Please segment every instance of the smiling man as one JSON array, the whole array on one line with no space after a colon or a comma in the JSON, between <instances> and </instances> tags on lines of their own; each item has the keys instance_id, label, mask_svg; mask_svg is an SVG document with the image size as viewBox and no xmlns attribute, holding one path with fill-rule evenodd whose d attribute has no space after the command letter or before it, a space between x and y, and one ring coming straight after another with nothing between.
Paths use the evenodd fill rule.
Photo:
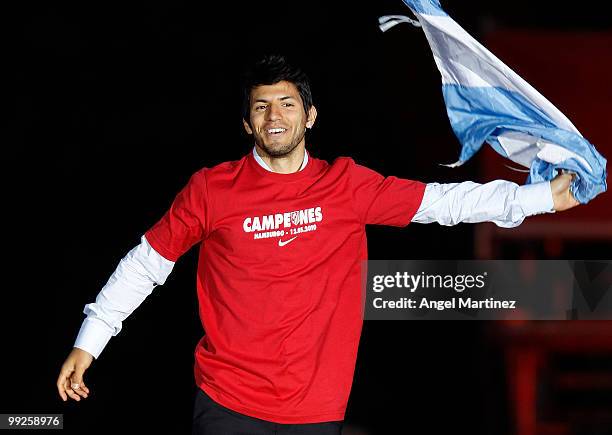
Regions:
<instances>
[{"instance_id":1,"label":"smiling man","mask_svg":"<svg viewBox=\"0 0 612 435\"><path fill-rule=\"evenodd\" d=\"M255 143L267 164L272 165L272 169L279 172L280 167L274 166L291 162L295 163L298 157L302 163L304 153L294 152L299 146L305 146L305 127L309 129L313 125L317 115L316 108L312 105L311 98L307 97L309 101L302 102L299 91L293 83L286 81L282 81L274 84L257 86L253 91L249 101L251 105L243 120L245 130L254 137ZM288 167L288 172L294 172L297 168Z\"/></svg>"},{"instance_id":2,"label":"smiling man","mask_svg":"<svg viewBox=\"0 0 612 435\"><path fill-rule=\"evenodd\" d=\"M490 221L505 227L517 226L529 215L563 210L578 205L569 192L570 175L560 175L551 182L522 186L499 179L490 183L425 184L417 181L383 176L343 156L330 163L310 156L306 151L305 134L314 124L317 116L306 75L280 56L270 56L257 63L247 77L244 96L244 129L254 138L254 150L241 159L197 171L177 196L167 213L141 237L141 242L121 262L94 302L85 306L86 316L73 349L62 367L56 384L62 400L87 398L90 390L83 383L84 373L112 337L120 332L123 322L157 285L164 283L178 258L200 241L197 286L200 317L205 333L195 349L196 393L193 418L193 435L240 434L340 434L350 391L361 330L361 264L367 257L365 224L405 227L409 222L450 224Z\"/></svg>"}]
</instances>

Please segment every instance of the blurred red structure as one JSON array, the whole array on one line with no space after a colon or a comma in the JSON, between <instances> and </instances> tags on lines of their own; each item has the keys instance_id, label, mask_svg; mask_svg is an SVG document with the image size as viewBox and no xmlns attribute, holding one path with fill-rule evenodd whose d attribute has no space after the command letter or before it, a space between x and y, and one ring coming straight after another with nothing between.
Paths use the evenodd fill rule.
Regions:
<instances>
[{"instance_id":1,"label":"blurred red structure","mask_svg":"<svg viewBox=\"0 0 612 435\"><path fill-rule=\"evenodd\" d=\"M543 421L541 395L544 390L554 396L566 392L596 397L603 391L612 395L612 371L562 370L555 369L552 362L559 356L569 356L583 362L584 368L597 359L604 360L612 356L612 322L599 321L521 322L499 322L494 329L494 339L504 349L512 417L517 435L567 434L576 433L575 426L587 421L595 423L603 433L612 426L612 410L580 409L571 414L566 408L564 416L556 421ZM609 160L612 155L612 107L612 86L610 82L612 67L612 32L576 33L504 30L488 33L484 44L503 61L535 87L568 117L583 135ZM544 242L545 257L558 258L563 251L563 246L567 241L600 242L612 242L612 204L608 193L604 193L585 206L562 213L541 215L529 218L519 228L503 229L490 224L477 225L475 236L476 258L500 258L508 246L536 240ZM505 178L523 185L527 174L512 171L504 166L508 162L485 145L480 157L483 179Z\"/></svg>"},{"instance_id":2,"label":"blurred red structure","mask_svg":"<svg viewBox=\"0 0 612 435\"><path fill-rule=\"evenodd\" d=\"M612 69L612 32L577 33L504 30L492 32L486 35L485 45L503 61L537 89L571 120L585 138L595 145L599 152L609 160L612 155L612 107L612 85L609 80ZM476 230L476 241L475 246L477 258L497 258L496 245L510 239L544 239L551 257L560 252L563 239L593 240L612 240L612 201L605 192L584 207L579 207L560 214L539 215L528 219L519 227L510 230L499 228L491 224L479 225ZM523 185L527 175L504 167L509 162L510 166L519 167L485 146L480 157L482 174L485 181L503 177Z\"/></svg>"},{"instance_id":3,"label":"blurred red structure","mask_svg":"<svg viewBox=\"0 0 612 435\"><path fill-rule=\"evenodd\" d=\"M563 418L558 421L544 421L540 418L541 402L537 392L548 389L564 392L598 393L603 391L607 394L612 394L612 372L605 370L592 371L575 369L571 370L550 369L552 361L560 355L572 355L591 360L612 355L612 326L611 322L589 321L543 322L499 322L493 334L496 341L502 343L506 361L508 385L516 435L558 435L575 433L570 427L581 424L586 418L593 425L600 428L612 428L612 410L591 404L591 409L580 408L570 412L566 409Z\"/></svg>"}]
</instances>

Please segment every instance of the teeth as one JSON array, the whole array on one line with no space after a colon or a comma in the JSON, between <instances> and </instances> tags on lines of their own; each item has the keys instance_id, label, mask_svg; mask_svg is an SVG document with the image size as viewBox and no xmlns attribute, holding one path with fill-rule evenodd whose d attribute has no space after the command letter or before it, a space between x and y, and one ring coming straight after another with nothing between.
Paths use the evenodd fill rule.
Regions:
<instances>
[{"instance_id":1,"label":"teeth","mask_svg":"<svg viewBox=\"0 0 612 435\"><path fill-rule=\"evenodd\" d=\"M266 130L271 134L276 133L280 133L285 131L287 129L279 128L272 128L274 129L270 129Z\"/></svg>"}]
</instances>

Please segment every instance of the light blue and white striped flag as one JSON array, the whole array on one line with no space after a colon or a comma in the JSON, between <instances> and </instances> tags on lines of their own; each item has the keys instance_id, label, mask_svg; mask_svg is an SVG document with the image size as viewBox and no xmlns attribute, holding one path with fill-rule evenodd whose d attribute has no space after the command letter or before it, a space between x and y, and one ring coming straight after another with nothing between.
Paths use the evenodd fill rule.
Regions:
<instances>
[{"instance_id":1,"label":"light blue and white striped flag","mask_svg":"<svg viewBox=\"0 0 612 435\"><path fill-rule=\"evenodd\" d=\"M530 85L472 37L442 9L438 0L403 0L415 15L418 21L400 15L383 16L379 20L381 30L385 31L397 24L407 22L423 29L442 77L442 89L451 125L462 146L459 161L449 166L459 166L475 154L485 142L489 143L499 154L529 169L528 183L549 180L555 177L558 168L578 174L571 187L571 191L579 202L586 203L600 193L606 191L606 159L583 137L566 116Z\"/></svg>"}]
</instances>

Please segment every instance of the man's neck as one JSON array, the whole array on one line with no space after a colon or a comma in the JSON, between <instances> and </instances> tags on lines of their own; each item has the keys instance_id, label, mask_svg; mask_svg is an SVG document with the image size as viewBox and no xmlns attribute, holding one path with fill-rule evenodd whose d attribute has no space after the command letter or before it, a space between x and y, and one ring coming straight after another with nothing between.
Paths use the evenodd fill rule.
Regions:
<instances>
[{"instance_id":1,"label":"man's neck","mask_svg":"<svg viewBox=\"0 0 612 435\"><path fill-rule=\"evenodd\" d=\"M303 169L303 164L305 161L305 146L299 146L292 152L286 156L278 157L272 157L256 146L254 151L261 159L266 166L267 169L277 173L286 174L297 172Z\"/></svg>"}]
</instances>

